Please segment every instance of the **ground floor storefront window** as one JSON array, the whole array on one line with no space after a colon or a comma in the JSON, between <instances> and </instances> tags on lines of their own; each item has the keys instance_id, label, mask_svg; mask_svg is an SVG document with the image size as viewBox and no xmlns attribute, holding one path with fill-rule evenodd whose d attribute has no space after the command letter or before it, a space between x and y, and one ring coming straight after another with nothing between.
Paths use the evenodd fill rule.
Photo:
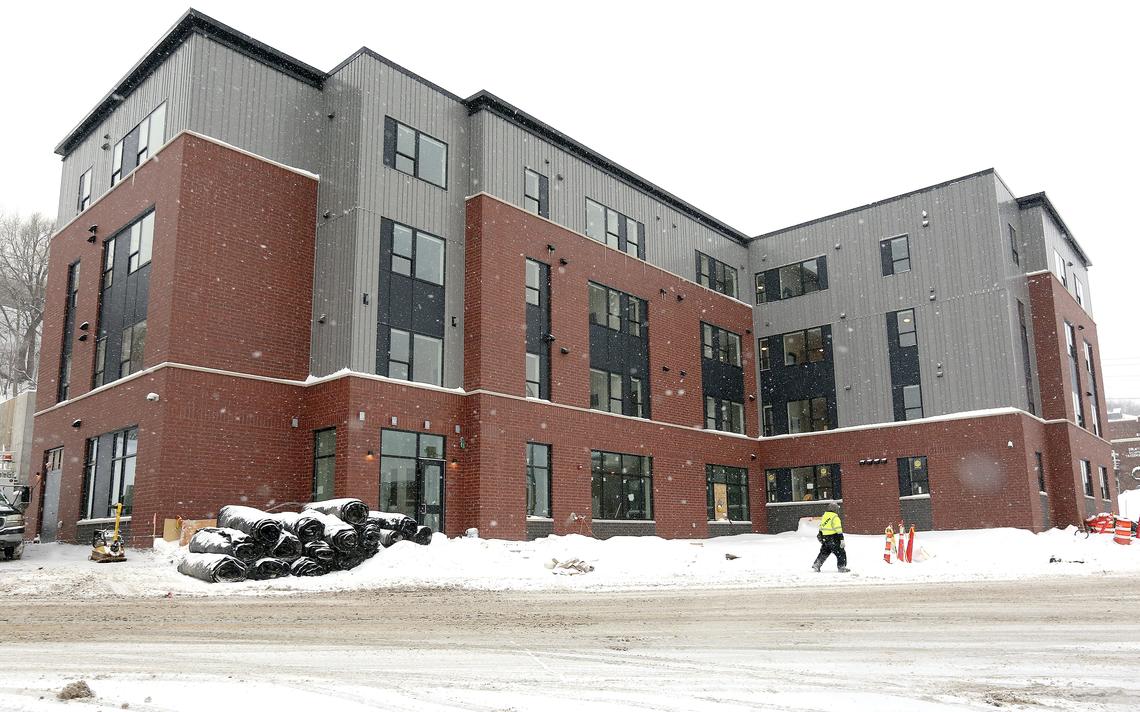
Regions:
<instances>
[{"instance_id":1,"label":"ground floor storefront window","mask_svg":"<svg viewBox=\"0 0 1140 712\"><path fill-rule=\"evenodd\" d=\"M592 513L594 519L627 520L652 520L652 457L597 451L592 451Z\"/></svg>"},{"instance_id":2,"label":"ground floor storefront window","mask_svg":"<svg viewBox=\"0 0 1140 712\"><path fill-rule=\"evenodd\" d=\"M835 463L765 470L767 503L819 501L820 500L838 500L842 498L840 483L840 466Z\"/></svg>"},{"instance_id":3,"label":"ground floor storefront window","mask_svg":"<svg viewBox=\"0 0 1140 712\"><path fill-rule=\"evenodd\" d=\"M716 465L706 465L708 521L750 521L748 498L748 474L747 469Z\"/></svg>"}]
</instances>

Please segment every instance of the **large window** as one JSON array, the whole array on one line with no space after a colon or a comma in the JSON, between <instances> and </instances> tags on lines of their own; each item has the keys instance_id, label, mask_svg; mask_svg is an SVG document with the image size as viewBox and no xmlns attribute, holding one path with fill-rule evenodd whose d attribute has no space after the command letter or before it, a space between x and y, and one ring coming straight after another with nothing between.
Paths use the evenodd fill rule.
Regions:
<instances>
[{"instance_id":1,"label":"large window","mask_svg":"<svg viewBox=\"0 0 1140 712\"><path fill-rule=\"evenodd\" d=\"M524 169L524 194L523 207L528 211L545 218L549 218L549 180L547 176L538 173L530 169Z\"/></svg>"},{"instance_id":2,"label":"large window","mask_svg":"<svg viewBox=\"0 0 1140 712\"><path fill-rule=\"evenodd\" d=\"M897 321L898 333L898 347L912 347L917 346L917 334L914 310L910 309L895 312L895 317Z\"/></svg>"},{"instance_id":3,"label":"large window","mask_svg":"<svg viewBox=\"0 0 1140 712\"><path fill-rule=\"evenodd\" d=\"M1093 481L1090 461L1082 460L1080 462L1083 486L1085 496L1090 498L1094 496L1093 487Z\"/></svg>"},{"instance_id":4,"label":"large window","mask_svg":"<svg viewBox=\"0 0 1140 712\"><path fill-rule=\"evenodd\" d=\"M526 443L526 454L527 516L542 517L547 518L551 517L552 506L550 445L537 443Z\"/></svg>"},{"instance_id":5,"label":"large window","mask_svg":"<svg viewBox=\"0 0 1140 712\"><path fill-rule=\"evenodd\" d=\"M334 496L336 434L335 427L314 431L314 451L313 474L312 501L320 501L330 499Z\"/></svg>"},{"instance_id":6,"label":"large window","mask_svg":"<svg viewBox=\"0 0 1140 712\"><path fill-rule=\"evenodd\" d=\"M1019 247L1017 237L1016 229L1011 224L1007 224L1011 253L1013 261L1016 265L1020 265Z\"/></svg>"},{"instance_id":7,"label":"large window","mask_svg":"<svg viewBox=\"0 0 1140 712\"><path fill-rule=\"evenodd\" d=\"M1053 262L1054 272L1061 282L1063 286L1067 287L1068 285L1066 262L1063 256L1058 250L1054 249L1054 257Z\"/></svg>"},{"instance_id":8,"label":"large window","mask_svg":"<svg viewBox=\"0 0 1140 712\"><path fill-rule=\"evenodd\" d=\"M644 337L647 324L646 301L620 291L590 282L589 287L589 317L591 323L601 325L614 330L623 331L633 336Z\"/></svg>"},{"instance_id":9,"label":"large window","mask_svg":"<svg viewBox=\"0 0 1140 712\"><path fill-rule=\"evenodd\" d=\"M442 357L443 343L441 339L391 328L390 332L389 347L388 376L393 378L437 385L442 383Z\"/></svg>"},{"instance_id":10,"label":"large window","mask_svg":"<svg viewBox=\"0 0 1140 712\"><path fill-rule=\"evenodd\" d=\"M709 464L706 468L707 486L707 508L709 521L732 521L745 522L750 521L748 494L748 474L747 469Z\"/></svg>"},{"instance_id":11,"label":"large window","mask_svg":"<svg viewBox=\"0 0 1140 712\"><path fill-rule=\"evenodd\" d=\"M1108 472L1107 468L1104 466L1099 466L1100 486L1101 498L1106 501L1111 499L1110 494Z\"/></svg>"},{"instance_id":12,"label":"large window","mask_svg":"<svg viewBox=\"0 0 1140 712\"><path fill-rule=\"evenodd\" d=\"M438 285L444 284L445 242L440 237L394 222L392 226L393 236L391 266L391 272L408 276Z\"/></svg>"},{"instance_id":13,"label":"large window","mask_svg":"<svg viewBox=\"0 0 1140 712\"><path fill-rule=\"evenodd\" d=\"M138 439L137 426L87 439L86 446L83 519L113 517L116 503L123 503L122 516L129 516L132 510Z\"/></svg>"},{"instance_id":14,"label":"large window","mask_svg":"<svg viewBox=\"0 0 1140 712\"><path fill-rule=\"evenodd\" d=\"M165 104L164 102L114 146L112 158L111 186L115 185L126 175L152 155L165 141Z\"/></svg>"},{"instance_id":15,"label":"large window","mask_svg":"<svg viewBox=\"0 0 1140 712\"><path fill-rule=\"evenodd\" d=\"M929 494L929 482L926 456L916 456L897 459L900 497Z\"/></svg>"},{"instance_id":16,"label":"large window","mask_svg":"<svg viewBox=\"0 0 1140 712\"><path fill-rule=\"evenodd\" d=\"M390 117L385 117L385 164L398 170L445 189L447 185L447 144L422 132L401 123Z\"/></svg>"},{"instance_id":17,"label":"large window","mask_svg":"<svg viewBox=\"0 0 1140 712\"><path fill-rule=\"evenodd\" d=\"M881 264L883 277L911 271L911 264L909 246L909 238L906 234L896 237L880 241Z\"/></svg>"},{"instance_id":18,"label":"large window","mask_svg":"<svg viewBox=\"0 0 1140 712\"><path fill-rule=\"evenodd\" d=\"M154 211L150 211L104 242L102 281L99 309L99 325L96 337L93 373L93 387L97 387L142 370L147 330L148 289L155 216Z\"/></svg>"},{"instance_id":19,"label":"large window","mask_svg":"<svg viewBox=\"0 0 1140 712\"><path fill-rule=\"evenodd\" d=\"M525 371L525 396L533 398L550 399L550 393L550 273L550 265L526 258L525 263L526 338Z\"/></svg>"},{"instance_id":20,"label":"large window","mask_svg":"<svg viewBox=\"0 0 1140 712\"><path fill-rule=\"evenodd\" d=\"M741 359L740 336L725 329L702 322L702 354L704 358L735 366L741 366Z\"/></svg>"},{"instance_id":21,"label":"large window","mask_svg":"<svg viewBox=\"0 0 1140 712\"><path fill-rule=\"evenodd\" d=\"M802 433L828 430L830 422L827 399L823 397L818 397L809 399L787 402L788 432L791 434Z\"/></svg>"},{"instance_id":22,"label":"large window","mask_svg":"<svg viewBox=\"0 0 1140 712\"><path fill-rule=\"evenodd\" d=\"M767 503L777 503L815 501L831 501L841 499L840 469L838 464L821 464L788 468L772 469L765 471Z\"/></svg>"},{"instance_id":23,"label":"large window","mask_svg":"<svg viewBox=\"0 0 1140 712\"><path fill-rule=\"evenodd\" d=\"M1045 471L1043 463L1043 457L1041 452L1035 452L1035 470L1039 486L1039 490L1042 494L1046 492L1046 482Z\"/></svg>"},{"instance_id":24,"label":"large window","mask_svg":"<svg viewBox=\"0 0 1140 712\"><path fill-rule=\"evenodd\" d=\"M587 198L585 202L586 208L586 236L641 259L645 259L645 232L643 224L608 207Z\"/></svg>"},{"instance_id":25,"label":"large window","mask_svg":"<svg viewBox=\"0 0 1140 712\"><path fill-rule=\"evenodd\" d=\"M1098 436L1102 435L1099 413L1099 395L1094 357L1092 347L1086 340L1083 344L1084 362L1086 369L1086 378L1088 383L1089 409L1092 431Z\"/></svg>"},{"instance_id":26,"label":"large window","mask_svg":"<svg viewBox=\"0 0 1140 712\"><path fill-rule=\"evenodd\" d=\"M592 451L592 514L594 520L653 520L652 495L652 457L597 451Z\"/></svg>"},{"instance_id":27,"label":"large window","mask_svg":"<svg viewBox=\"0 0 1140 712\"><path fill-rule=\"evenodd\" d=\"M77 207L78 213L83 211L91 204L92 190L92 184L93 168L90 168L80 176L78 190Z\"/></svg>"},{"instance_id":28,"label":"large window","mask_svg":"<svg viewBox=\"0 0 1140 712\"><path fill-rule=\"evenodd\" d=\"M1032 362L1031 358L1025 306L1019 299L1017 304L1023 361L1023 367L1028 408L1030 413L1036 414L1035 402L1033 389Z\"/></svg>"},{"instance_id":29,"label":"large window","mask_svg":"<svg viewBox=\"0 0 1140 712\"><path fill-rule=\"evenodd\" d=\"M907 385L902 387L902 394L905 413L905 420L913 420L923 418L923 413L922 396L920 384Z\"/></svg>"},{"instance_id":30,"label":"large window","mask_svg":"<svg viewBox=\"0 0 1140 712\"><path fill-rule=\"evenodd\" d=\"M720 261L697 250L696 254L697 266L697 279L698 283L713 290L734 298L737 298L737 270Z\"/></svg>"},{"instance_id":31,"label":"large window","mask_svg":"<svg viewBox=\"0 0 1140 712\"><path fill-rule=\"evenodd\" d=\"M75 328L75 313L77 306L78 289L81 263L77 261L68 266L67 287L67 296L65 304L64 330L61 348L61 356L57 392L57 401L63 401L69 399L72 362L72 344Z\"/></svg>"},{"instance_id":32,"label":"large window","mask_svg":"<svg viewBox=\"0 0 1140 712\"><path fill-rule=\"evenodd\" d=\"M758 339L759 367L760 371L768 371L771 367L771 355L769 339L767 338Z\"/></svg>"},{"instance_id":33,"label":"large window","mask_svg":"<svg viewBox=\"0 0 1140 712\"><path fill-rule=\"evenodd\" d=\"M629 377L629 392L625 393L622 374L609 372L597 369L590 369L591 380L590 405L591 409L600 410L642 418L647 417L645 413L645 391L643 378L635 376Z\"/></svg>"},{"instance_id":34,"label":"large window","mask_svg":"<svg viewBox=\"0 0 1140 712\"><path fill-rule=\"evenodd\" d=\"M143 357L147 332L147 323L145 319L122 330L119 371L119 379L143 369Z\"/></svg>"},{"instance_id":35,"label":"large window","mask_svg":"<svg viewBox=\"0 0 1140 712\"><path fill-rule=\"evenodd\" d=\"M445 442L443 436L433 434L384 429L381 434L380 483L379 505L382 512L401 513L414 518L438 531L442 524L444 449Z\"/></svg>"},{"instance_id":36,"label":"large window","mask_svg":"<svg viewBox=\"0 0 1140 712\"><path fill-rule=\"evenodd\" d=\"M132 273L151 262L153 243L155 213L152 211L130 227L129 242L128 273Z\"/></svg>"},{"instance_id":37,"label":"large window","mask_svg":"<svg viewBox=\"0 0 1140 712\"><path fill-rule=\"evenodd\" d=\"M1084 400L1081 393L1081 386L1078 365L1077 343L1074 326L1066 321L1064 326L1067 350L1069 358L1071 385L1071 398L1074 409L1075 423L1081 427L1086 427Z\"/></svg>"},{"instance_id":38,"label":"large window","mask_svg":"<svg viewBox=\"0 0 1140 712\"><path fill-rule=\"evenodd\" d=\"M784 366L793 366L808 363L823 362L826 357L823 330L820 326L802 331L793 332L783 335L784 361Z\"/></svg>"},{"instance_id":39,"label":"large window","mask_svg":"<svg viewBox=\"0 0 1140 712\"><path fill-rule=\"evenodd\" d=\"M819 257L757 273L755 277L756 296L754 301L758 304L792 298L827 289L826 266L826 256Z\"/></svg>"},{"instance_id":40,"label":"large window","mask_svg":"<svg viewBox=\"0 0 1140 712\"><path fill-rule=\"evenodd\" d=\"M709 429L742 434L745 428L744 409L742 403L706 395L705 402L705 427Z\"/></svg>"}]
</instances>

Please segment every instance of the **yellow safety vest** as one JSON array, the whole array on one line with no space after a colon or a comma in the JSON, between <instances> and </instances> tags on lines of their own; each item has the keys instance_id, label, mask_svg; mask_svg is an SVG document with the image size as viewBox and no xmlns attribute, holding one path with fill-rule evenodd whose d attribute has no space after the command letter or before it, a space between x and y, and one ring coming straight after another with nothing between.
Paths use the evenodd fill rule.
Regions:
<instances>
[{"instance_id":1,"label":"yellow safety vest","mask_svg":"<svg viewBox=\"0 0 1140 712\"><path fill-rule=\"evenodd\" d=\"M822 517L819 526L820 533L824 535L843 534L841 519L835 512L826 512Z\"/></svg>"}]
</instances>

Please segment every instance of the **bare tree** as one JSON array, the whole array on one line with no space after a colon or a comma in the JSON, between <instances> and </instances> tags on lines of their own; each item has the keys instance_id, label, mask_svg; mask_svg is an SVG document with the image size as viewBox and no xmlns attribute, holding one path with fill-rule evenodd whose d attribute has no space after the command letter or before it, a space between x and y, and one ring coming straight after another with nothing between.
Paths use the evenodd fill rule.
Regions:
<instances>
[{"instance_id":1,"label":"bare tree","mask_svg":"<svg viewBox=\"0 0 1140 712\"><path fill-rule=\"evenodd\" d=\"M49 242L55 224L37 212L25 218L17 214L0 214L0 391L6 398L35 387L39 355L40 335L44 308Z\"/></svg>"}]
</instances>

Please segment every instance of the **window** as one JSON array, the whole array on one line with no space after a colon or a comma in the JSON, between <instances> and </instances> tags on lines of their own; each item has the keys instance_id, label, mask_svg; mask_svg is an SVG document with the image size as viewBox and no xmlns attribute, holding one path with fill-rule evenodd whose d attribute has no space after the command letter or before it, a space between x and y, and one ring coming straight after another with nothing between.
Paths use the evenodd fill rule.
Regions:
<instances>
[{"instance_id":1,"label":"window","mask_svg":"<svg viewBox=\"0 0 1140 712\"><path fill-rule=\"evenodd\" d=\"M898 467L900 497L928 494L930 493L926 456L917 456L897 459Z\"/></svg>"},{"instance_id":2,"label":"window","mask_svg":"<svg viewBox=\"0 0 1140 712\"><path fill-rule=\"evenodd\" d=\"M826 256L811 259L755 274L756 304L792 298L827 289Z\"/></svg>"},{"instance_id":3,"label":"window","mask_svg":"<svg viewBox=\"0 0 1140 712\"><path fill-rule=\"evenodd\" d=\"M1032 362L1030 354L1030 349L1025 308L1023 303L1019 299L1017 303L1022 352L1023 358L1023 368L1029 413L1036 414L1033 390Z\"/></svg>"},{"instance_id":4,"label":"window","mask_svg":"<svg viewBox=\"0 0 1140 712\"><path fill-rule=\"evenodd\" d=\"M72 361L72 344L74 333L75 309L76 311L81 262L77 261L68 266L67 287L67 296L65 304L64 332L61 347L61 358L57 392L57 401L63 401L68 399L69 393Z\"/></svg>"},{"instance_id":5,"label":"window","mask_svg":"<svg viewBox=\"0 0 1140 712\"><path fill-rule=\"evenodd\" d=\"M1035 470L1039 486L1039 490L1042 494L1046 492L1046 481L1045 472L1043 464L1043 457L1041 452L1035 452Z\"/></svg>"},{"instance_id":6,"label":"window","mask_svg":"<svg viewBox=\"0 0 1140 712\"><path fill-rule=\"evenodd\" d=\"M734 298L737 298L737 270L697 250L696 254L697 264L697 279L698 283L713 290Z\"/></svg>"},{"instance_id":7,"label":"window","mask_svg":"<svg viewBox=\"0 0 1140 712\"><path fill-rule=\"evenodd\" d=\"M120 357L119 379L143 369L143 356L147 331L147 324L145 319L122 330Z\"/></svg>"},{"instance_id":8,"label":"window","mask_svg":"<svg viewBox=\"0 0 1140 712\"><path fill-rule=\"evenodd\" d=\"M1105 466L1099 466L1101 500L1102 499L1107 501L1111 499L1110 495L1109 484L1108 471Z\"/></svg>"},{"instance_id":9,"label":"window","mask_svg":"<svg viewBox=\"0 0 1140 712\"><path fill-rule=\"evenodd\" d=\"M116 238L113 237L104 242L103 266L102 277L102 289L105 290L113 286Z\"/></svg>"},{"instance_id":10,"label":"window","mask_svg":"<svg viewBox=\"0 0 1140 712\"><path fill-rule=\"evenodd\" d=\"M524 194L523 207L528 211L545 218L549 218L549 178L530 169L524 169Z\"/></svg>"},{"instance_id":11,"label":"window","mask_svg":"<svg viewBox=\"0 0 1140 712\"><path fill-rule=\"evenodd\" d=\"M586 235L590 238L608 245L640 259L645 259L644 228L643 224L618 212L587 198L585 202L586 206Z\"/></svg>"},{"instance_id":12,"label":"window","mask_svg":"<svg viewBox=\"0 0 1140 712\"><path fill-rule=\"evenodd\" d=\"M128 273L132 273L151 262L154 228L154 212L152 211L130 227L130 236L128 264Z\"/></svg>"},{"instance_id":13,"label":"window","mask_svg":"<svg viewBox=\"0 0 1140 712\"><path fill-rule=\"evenodd\" d=\"M527 259L525 265L525 279L526 303L531 305L540 306L540 295L542 291L541 276L541 264L531 259Z\"/></svg>"},{"instance_id":14,"label":"window","mask_svg":"<svg viewBox=\"0 0 1140 712\"><path fill-rule=\"evenodd\" d=\"M702 354L704 358L735 366L741 366L741 352L739 335L724 329L702 322Z\"/></svg>"},{"instance_id":15,"label":"window","mask_svg":"<svg viewBox=\"0 0 1140 712\"><path fill-rule=\"evenodd\" d=\"M652 461L651 457L598 451L592 451L592 515L595 520L653 520L652 495Z\"/></svg>"},{"instance_id":16,"label":"window","mask_svg":"<svg viewBox=\"0 0 1140 712\"><path fill-rule=\"evenodd\" d=\"M1083 284L1078 277L1074 275L1073 279L1074 285L1075 299L1079 305L1084 306L1084 289Z\"/></svg>"},{"instance_id":17,"label":"window","mask_svg":"<svg viewBox=\"0 0 1140 712\"><path fill-rule=\"evenodd\" d=\"M313 495L312 493L312 501L320 501L330 499L334 496L336 434L335 427L314 431Z\"/></svg>"},{"instance_id":18,"label":"window","mask_svg":"<svg viewBox=\"0 0 1140 712\"><path fill-rule=\"evenodd\" d=\"M917 346L917 337L915 317L913 309L896 312L896 316L898 331L898 347L912 347Z\"/></svg>"},{"instance_id":19,"label":"window","mask_svg":"<svg viewBox=\"0 0 1140 712\"><path fill-rule=\"evenodd\" d=\"M1019 251L1018 246L1016 230L1011 224L1007 224L1012 258L1015 265L1020 265Z\"/></svg>"},{"instance_id":20,"label":"window","mask_svg":"<svg viewBox=\"0 0 1140 712\"><path fill-rule=\"evenodd\" d=\"M445 189L447 185L447 144L395 120L390 117L385 117L385 164L397 170Z\"/></svg>"},{"instance_id":21,"label":"window","mask_svg":"<svg viewBox=\"0 0 1140 712\"><path fill-rule=\"evenodd\" d=\"M441 385L442 371L442 339L412 333L391 327L390 332L388 360L388 376L393 378L437 385Z\"/></svg>"},{"instance_id":22,"label":"window","mask_svg":"<svg viewBox=\"0 0 1140 712\"><path fill-rule=\"evenodd\" d=\"M784 366L793 366L808 363L824 362L826 354L822 326L806 330L788 333L783 336Z\"/></svg>"},{"instance_id":23,"label":"window","mask_svg":"<svg viewBox=\"0 0 1140 712\"><path fill-rule=\"evenodd\" d=\"M1058 250L1054 249L1054 272L1061 282L1063 286L1068 286L1066 264L1064 258Z\"/></svg>"},{"instance_id":24,"label":"window","mask_svg":"<svg viewBox=\"0 0 1140 712\"><path fill-rule=\"evenodd\" d=\"M1093 497L1093 485L1091 467L1090 461L1085 460L1080 460L1084 493L1086 497Z\"/></svg>"},{"instance_id":25,"label":"window","mask_svg":"<svg viewBox=\"0 0 1140 712\"><path fill-rule=\"evenodd\" d=\"M591 409L606 411L613 413L635 415L633 412L625 413L623 393L623 379L621 374L608 372L596 369L591 369L591 400L590 405ZM641 406L640 401L637 405L638 410ZM633 409L631 400L631 412ZM638 386L640 390L640 380Z\"/></svg>"},{"instance_id":26,"label":"window","mask_svg":"<svg viewBox=\"0 0 1140 712\"><path fill-rule=\"evenodd\" d=\"M1093 351L1092 347L1086 340L1084 343L1084 359L1086 370L1086 377L1089 389L1088 394L1090 401L1090 406L1089 410L1091 417L1092 430L1097 436L1101 436L1102 432L1099 414L1099 395Z\"/></svg>"},{"instance_id":27,"label":"window","mask_svg":"<svg viewBox=\"0 0 1140 712\"><path fill-rule=\"evenodd\" d=\"M745 522L750 521L748 495L748 474L747 469L716 465L706 465L708 521L730 521Z\"/></svg>"},{"instance_id":28,"label":"window","mask_svg":"<svg viewBox=\"0 0 1140 712\"><path fill-rule=\"evenodd\" d=\"M380 511L405 514L438 531L442 529L444 496L443 478L445 443L444 436L422 433L384 429L381 432L379 506Z\"/></svg>"},{"instance_id":29,"label":"window","mask_svg":"<svg viewBox=\"0 0 1140 712\"><path fill-rule=\"evenodd\" d=\"M787 402L788 430L789 434L823 431L828 430L830 422L827 399L823 397L818 397L809 399Z\"/></svg>"},{"instance_id":30,"label":"window","mask_svg":"<svg viewBox=\"0 0 1140 712\"><path fill-rule=\"evenodd\" d=\"M774 412L772 404L765 404L762 409L762 434L766 437L774 436Z\"/></svg>"},{"instance_id":31,"label":"window","mask_svg":"<svg viewBox=\"0 0 1140 712\"><path fill-rule=\"evenodd\" d=\"M531 398L541 398L541 359L539 355L527 352L525 355L526 362L525 366L526 370L526 397Z\"/></svg>"},{"instance_id":32,"label":"window","mask_svg":"<svg viewBox=\"0 0 1140 712\"><path fill-rule=\"evenodd\" d=\"M431 234L397 223L392 223L392 245L391 272L408 276L439 285L444 285L444 275L445 244L442 239Z\"/></svg>"},{"instance_id":33,"label":"window","mask_svg":"<svg viewBox=\"0 0 1140 712\"><path fill-rule=\"evenodd\" d=\"M630 392L629 396L630 410L630 415L641 418L646 417L645 410L645 396L643 382L641 378L630 376Z\"/></svg>"},{"instance_id":34,"label":"window","mask_svg":"<svg viewBox=\"0 0 1140 712\"><path fill-rule=\"evenodd\" d=\"M92 187L91 182L92 182L93 168L90 168L80 176L78 190L77 209L79 213L83 211L91 204Z\"/></svg>"},{"instance_id":35,"label":"window","mask_svg":"<svg viewBox=\"0 0 1140 712\"><path fill-rule=\"evenodd\" d=\"M705 425L706 429L743 434L745 426L743 404L729 400L706 395L705 402Z\"/></svg>"},{"instance_id":36,"label":"window","mask_svg":"<svg viewBox=\"0 0 1140 712\"><path fill-rule=\"evenodd\" d=\"M1065 321L1065 332L1069 358L1071 385L1071 398L1074 409L1075 421L1078 426L1086 427L1084 407L1084 401L1081 394L1081 386L1078 368L1078 360L1075 330L1072 324Z\"/></svg>"},{"instance_id":37,"label":"window","mask_svg":"<svg viewBox=\"0 0 1140 712\"><path fill-rule=\"evenodd\" d=\"M759 364L760 371L765 371L770 369L770 357L769 338L762 338L758 340Z\"/></svg>"},{"instance_id":38,"label":"window","mask_svg":"<svg viewBox=\"0 0 1140 712\"><path fill-rule=\"evenodd\" d=\"M923 418L923 412L921 390L921 386L917 384L903 386L902 391L905 414L905 420L911 420Z\"/></svg>"},{"instance_id":39,"label":"window","mask_svg":"<svg viewBox=\"0 0 1140 712\"><path fill-rule=\"evenodd\" d=\"M136 427L118 431L87 439L85 465L83 519L99 518L115 516L115 503L123 503L122 516L129 516L132 508L136 466L138 431Z\"/></svg>"},{"instance_id":40,"label":"window","mask_svg":"<svg viewBox=\"0 0 1140 712\"><path fill-rule=\"evenodd\" d=\"M906 234L901 236L887 239L880 242L881 263L883 276L889 276L910 271L911 267L909 247L909 238Z\"/></svg>"},{"instance_id":41,"label":"window","mask_svg":"<svg viewBox=\"0 0 1140 712\"><path fill-rule=\"evenodd\" d=\"M165 141L165 104L164 102L114 146L111 180L111 186L115 185L126 175L152 155Z\"/></svg>"},{"instance_id":42,"label":"window","mask_svg":"<svg viewBox=\"0 0 1140 712\"><path fill-rule=\"evenodd\" d=\"M552 504L550 450L550 445L535 443L526 443L526 454L527 516L551 518Z\"/></svg>"},{"instance_id":43,"label":"window","mask_svg":"<svg viewBox=\"0 0 1140 712\"><path fill-rule=\"evenodd\" d=\"M766 494L768 503L817 501L832 501L841 500L840 469L838 464L822 464L788 468L772 469L766 471Z\"/></svg>"},{"instance_id":44,"label":"window","mask_svg":"<svg viewBox=\"0 0 1140 712\"><path fill-rule=\"evenodd\" d=\"M590 323L601 325L613 330L624 331L633 336L644 337L647 324L646 302L640 298L591 282L588 287L589 293Z\"/></svg>"}]
</instances>

